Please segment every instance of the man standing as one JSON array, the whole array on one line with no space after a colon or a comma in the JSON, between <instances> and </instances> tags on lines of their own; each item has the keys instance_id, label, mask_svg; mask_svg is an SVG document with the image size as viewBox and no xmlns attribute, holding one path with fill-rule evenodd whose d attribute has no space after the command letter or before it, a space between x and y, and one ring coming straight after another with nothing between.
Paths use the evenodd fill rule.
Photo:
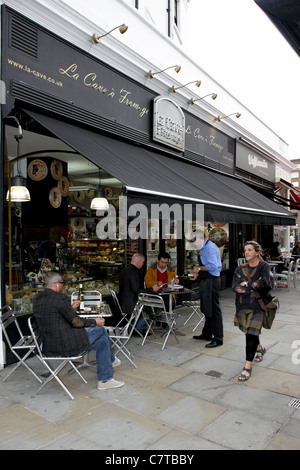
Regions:
<instances>
[{"instance_id":1,"label":"man standing","mask_svg":"<svg viewBox=\"0 0 300 470\"><path fill-rule=\"evenodd\" d=\"M119 300L123 312L129 315L132 313L136 304L140 293L147 293L152 294L158 292L160 288L157 284L147 288L144 288L144 282L142 274L142 269L145 259L144 255L137 253L132 256L131 264L122 270L119 280ZM144 330L148 328L148 326L142 316L136 326L136 330L143 334Z\"/></svg>"},{"instance_id":2,"label":"man standing","mask_svg":"<svg viewBox=\"0 0 300 470\"><path fill-rule=\"evenodd\" d=\"M199 263L200 267L195 267L193 271L194 273L193 281L198 278L200 282L200 300L201 310L205 316L205 323L201 335L197 336L193 336L194 339L212 341L205 346L208 348L213 348L223 344L223 327L222 314L219 302L220 278L220 274L222 266L219 250L215 244L206 238L204 232L198 229L194 233L193 244L200 250L199 255Z\"/></svg>"},{"instance_id":3,"label":"man standing","mask_svg":"<svg viewBox=\"0 0 300 470\"><path fill-rule=\"evenodd\" d=\"M71 304L69 298L61 292L63 284L63 277L58 271L49 271L44 275L45 288L34 297L33 304L33 314L37 322L41 337L42 349L45 355L54 356L71 356L79 354L89 350L96 350L98 386L98 390L104 390L121 387L125 383L113 380L113 367L120 365L121 361L115 357L111 347L111 342L104 327L104 318L90 319L86 319L79 317L74 310L80 305L79 299Z\"/></svg>"}]
</instances>

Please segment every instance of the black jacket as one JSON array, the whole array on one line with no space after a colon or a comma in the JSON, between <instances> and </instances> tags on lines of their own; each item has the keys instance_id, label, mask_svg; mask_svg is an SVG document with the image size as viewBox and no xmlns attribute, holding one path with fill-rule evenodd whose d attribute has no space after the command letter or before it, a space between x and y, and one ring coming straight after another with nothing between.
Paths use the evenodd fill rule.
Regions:
<instances>
[{"instance_id":1,"label":"black jacket","mask_svg":"<svg viewBox=\"0 0 300 470\"><path fill-rule=\"evenodd\" d=\"M127 314L131 314L135 306L138 299L138 295L142 292L153 294L153 288L144 288L144 281L141 269L136 268L133 264L128 265L130 266L125 267L120 276L119 283L119 301L123 312Z\"/></svg>"},{"instance_id":2,"label":"black jacket","mask_svg":"<svg viewBox=\"0 0 300 470\"><path fill-rule=\"evenodd\" d=\"M87 350L90 346L88 336L85 327L95 327L97 322L93 319L87 319L79 318L71 305L69 298L64 294L56 292L51 289L45 288L34 297L33 302L33 314L37 322L40 332L39 342L43 342L43 353L50 356L61 355L75 355Z\"/></svg>"}]
</instances>

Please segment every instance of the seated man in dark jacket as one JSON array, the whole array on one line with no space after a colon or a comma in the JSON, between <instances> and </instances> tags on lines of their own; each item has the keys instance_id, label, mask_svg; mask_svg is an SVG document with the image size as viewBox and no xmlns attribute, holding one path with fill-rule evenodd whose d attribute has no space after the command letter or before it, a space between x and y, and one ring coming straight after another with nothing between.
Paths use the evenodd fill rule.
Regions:
<instances>
[{"instance_id":1,"label":"seated man in dark jacket","mask_svg":"<svg viewBox=\"0 0 300 470\"><path fill-rule=\"evenodd\" d=\"M144 281L141 268L142 269L145 259L144 255L137 253L132 256L131 264L123 269L119 279L119 299L121 306L123 312L129 315L131 314L137 302L139 294L143 292L146 293L153 294L159 291L160 287L156 285L150 288L144 288ZM148 327L143 317L141 317L136 326L137 331L141 332Z\"/></svg>"},{"instance_id":2,"label":"seated man in dark jacket","mask_svg":"<svg viewBox=\"0 0 300 470\"><path fill-rule=\"evenodd\" d=\"M45 355L52 356L71 356L79 354L89 350L96 350L98 385L98 390L104 390L123 386L124 382L119 382L113 379L113 367L120 365L120 360L114 356L108 334L103 326L104 322L104 318L90 319L86 319L79 317L74 310L79 306L80 300L76 301L71 305L69 298L65 294L61 293L63 282L63 278L61 274L56 271L49 271L44 275L45 289L37 294L34 298L33 303L33 314L37 322L40 332L42 344L42 350Z\"/></svg>"}]
</instances>

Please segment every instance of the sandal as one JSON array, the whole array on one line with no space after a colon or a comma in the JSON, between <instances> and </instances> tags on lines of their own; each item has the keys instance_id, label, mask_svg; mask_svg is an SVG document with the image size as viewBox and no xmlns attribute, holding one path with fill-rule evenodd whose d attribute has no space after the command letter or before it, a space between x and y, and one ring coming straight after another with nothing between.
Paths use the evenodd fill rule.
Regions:
<instances>
[{"instance_id":1,"label":"sandal","mask_svg":"<svg viewBox=\"0 0 300 470\"><path fill-rule=\"evenodd\" d=\"M250 377L252 372L252 368L250 369L248 369L244 367L242 372L238 378L239 381L243 382L247 381ZM243 375L243 371L245 371L250 374L248 376L244 374Z\"/></svg>"},{"instance_id":2,"label":"sandal","mask_svg":"<svg viewBox=\"0 0 300 470\"><path fill-rule=\"evenodd\" d=\"M257 351L255 359L255 362L261 362L263 358L263 357L266 353L266 349L264 347L260 347L262 348L258 350Z\"/></svg>"}]
</instances>

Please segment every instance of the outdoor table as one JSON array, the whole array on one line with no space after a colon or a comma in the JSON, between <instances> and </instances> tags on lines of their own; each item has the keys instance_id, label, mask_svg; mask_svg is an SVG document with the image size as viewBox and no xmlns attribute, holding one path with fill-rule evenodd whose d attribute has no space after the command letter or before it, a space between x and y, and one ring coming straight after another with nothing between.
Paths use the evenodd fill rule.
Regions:
<instances>
[{"instance_id":1,"label":"outdoor table","mask_svg":"<svg viewBox=\"0 0 300 470\"><path fill-rule=\"evenodd\" d=\"M171 315L173 314L173 310L172 301L173 295L177 296L178 295L188 294L192 294L193 290L180 286L175 284L175 285L169 288L169 287L158 292L158 294L162 296L169 295L169 312L167 312ZM180 333L176 327L174 330L175 334L183 336L185 336L185 334L181 332Z\"/></svg>"},{"instance_id":2,"label":"outdoor table","mask_svg":"<svg viewBox=\"0 0 300 470\"><path fill-rule=\"evenodd\" d=\"M112 317L112 312L109 304L103 303L98 304L100 305L93 305L90 307L91 311L83 313L81 311L78 315L83 318L95 318L104 317L102 318L108 317Z\"/></svg>"},{"instance_id":3,"label":"outdoor table","mask_svg":"<svg viewBox=\"0 0 300 470\"><path fill-rule=\"evenodd\" d=\"M178 295L188 294L192 294L194 291L190 289L183 287L184 286L176 287L172 286L172 287L164 289L163 289L157 293L162 296L169 295L169 313L171 314L173 313L172 300L173 295L175 295L175 297ZM174 285L177 286L179 285Z\"/></svg>"}]
</instances>

